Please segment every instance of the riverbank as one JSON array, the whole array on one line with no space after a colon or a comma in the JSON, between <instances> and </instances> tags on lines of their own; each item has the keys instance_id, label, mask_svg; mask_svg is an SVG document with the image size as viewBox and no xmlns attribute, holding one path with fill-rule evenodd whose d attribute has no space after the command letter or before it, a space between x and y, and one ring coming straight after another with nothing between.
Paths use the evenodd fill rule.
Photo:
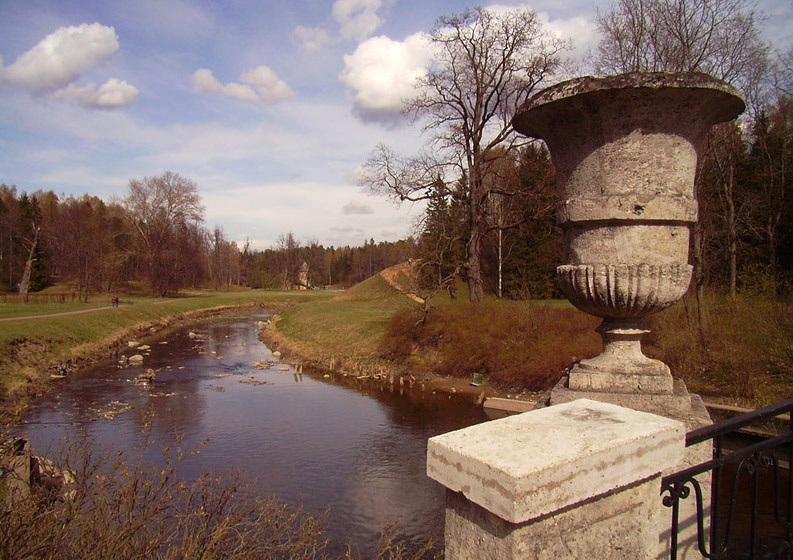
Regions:
<instances>
[{"instance_id":1,"label":"riverbank","mask_svg":"<svg viewBox=\"0 0 793 560\"><path fill-rule=\"evenodd\" d=\"M283 360L294 365L311 369L322 375L328 375L334 382L345 385L362 384L384 390L392 391L398 390L421 393L444 393L469 396L472 401L481 405L486 398L495 397L526 399L539 398L539 394L528 394L512 395L486 384L473 386L468 380L446 376L441 376L423 373L413 374L403 366L380 360L368 360L364 362L336 353L326 351L287 337L278 330L277 324L282 318L277 315L261 331L259 339L272 350L280 352Z\"/></svg>"},{"instance_id":2,"label":"riverbank","mask_svg":"<svg viewBox=\"0 0 793 560\"><path fill-rule=\"evenodd\" d=\"M129 340L154 335L211 315L246 307L258 307L275 312L295 303L332 297L324 292L269 292L248 290L230 292L193 292L169 299L122 296L119 308L101 309L96 303L87 305L90 313L73 313L73 308L53 315L52 309L31 308L26 306L3 306L4 317L9 319L0 326L0 421L7 422L31 399L46 391L51 381L50 375L54 372L84 367L117 351Z\"/></svg>"},{"instance_id":3,"label":"riverbank","mask_svg":"<svg viewBox=\"0 0 793 560\"><path fill-rule=\"evenodd\" d=\"M300 364L331 376L338 382L355 381L388 390L397 389L425 392L441 392L469 396L475 402L481 403L487 397L498 397L536 400L540 393L519 388L514 390L492 384L485 379L481 385L472 386L472 375L442 375L431 368L414 367L414 363L408 360L391 360L384 356L383 342L388 336L388 330L395 315L405 312L419 311L423 306L405 290L398 289L383 271L334 298L293 307L275 316L261 332L260 339L270 348L281 352L282 356L292 363Z\"/></svg>"}]
</instances>

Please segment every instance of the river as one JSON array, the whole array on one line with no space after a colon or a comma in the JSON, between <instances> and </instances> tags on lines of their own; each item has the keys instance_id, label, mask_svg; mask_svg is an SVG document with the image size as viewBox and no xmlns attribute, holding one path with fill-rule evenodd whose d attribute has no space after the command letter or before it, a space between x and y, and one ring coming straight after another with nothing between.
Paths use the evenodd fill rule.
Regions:
<instances>
[{"instance_id":1,"label":"river","mask_svg":"<svg viewBox=\"0 0 793 560\"><path fill-rule=\"evenodd\" d=\"M443 534L444 489L425 476L426 442L429 437L486 420L481 410L466 399L437 394L400 395L398 384L394 392L366 386L343 386L308 371L301 374L276 358L258 339L257 323L264 315L215 318L158 338L140 341L150 346L141 366L120 366L118 358L103 362L57 383L24 415L22 424L36 454L54 453L65 442L88 436L99 449L135 450L141 444L141 428L148 409L154 412L152 436L157 448L176 445L177 433L183 438L182 447L189 449L208 439L208 445L185 463L182 473L187 478L208 470L243 469L263 495L276 495L307 510L321 511L330 506L328 534L333 555L340 555L349 543L363 558L373 554L382 525L396 522L398 537L417 545L431 539L440 546ZM133 383L134 377L149 368L156 370L156 379L150 386ZM278 362L268 369L255 369L254 362Z\"/></svg>"}]
</instances>

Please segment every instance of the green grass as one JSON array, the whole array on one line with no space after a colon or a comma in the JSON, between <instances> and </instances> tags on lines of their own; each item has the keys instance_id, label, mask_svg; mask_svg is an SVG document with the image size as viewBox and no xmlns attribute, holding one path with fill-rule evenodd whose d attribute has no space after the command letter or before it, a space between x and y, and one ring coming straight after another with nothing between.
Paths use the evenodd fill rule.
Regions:
<instances>
[{"instance_id":1,"label":"green grass","mask_svg":"<svg viewBox=\"0 0 793 560\"><path fill-rule=\"evenodd\" d=\"M418 308L418 304L401 295L380 276L376 275L330 300L314 301L287 309L279 314L278 331L289 339L309 348L312 354L324 357L335 356L341 358L369 362L377 359L379 344L394 313L404 308Z\"/></svg>"},{"instance_id":2,"label":"green grass","mask_svg":"<svg viewBox=\"0 0 793 560\"><path fill-rule=\"evenodd\" d=\"M541 390L553 384L575 355L597 354L601 339L593 330L599 321L576 310L566 300L512 301L488 297L484 304L469 304L464 293L453 299L444 291L433 297L426 323L421 323L424 307L400 293L378 274L331 300L306 303L283 311L276 325L279 334L287 338L293 350L312 360L380 366L388 363L419 375L438 375L467 378L474 372L485 372L496 386L505 390ZM406 280L396 275L396 281L405 285Z\"/></svg>"},{"instance_id":3,"label":"green grass","mask_svg":"<svg viewBox=\"0 0 793 560\"><path fill-rule=\"evenodd\" d=\"M300 346L295 349L312 357L370 364L389 362L416 374L436 374L468 378L473 372L485 373L492 384L504 390L540 390L554 383L574 358L594 357L602 351L600 336L594 330L601 320L577 311L566 300L510 301L488 296L483 304L469 305L464 285L459 286L454 300L444 291L433 297L428 318L422 323L422 307L399 293L378 275L329 301L316 301L285 310L277 326L279 332ZM692 390L711 400L722 400L749 407L758 407L788 398L793 390L793 304L750 296L732 298L709 293L701 327L694 300L688 297L671 308L649 319L653 332L642 340L647 355L669 364L675 377L682 378ZM409 282L397 274L396 281Z\"/></svg>"}]
</instances>

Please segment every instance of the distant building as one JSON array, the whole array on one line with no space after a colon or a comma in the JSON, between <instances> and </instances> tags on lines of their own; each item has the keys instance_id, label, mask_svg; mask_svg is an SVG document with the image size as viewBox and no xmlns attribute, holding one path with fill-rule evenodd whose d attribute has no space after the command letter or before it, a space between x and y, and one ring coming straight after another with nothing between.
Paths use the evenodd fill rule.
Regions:
<instances>
[{"instance_id":1,"label":"distant building","mask_svg":"<svg viewBox=\"0 0 793 560\"><path fill-rule=\"evenodd\" d=\"M309 275L309 265L304 261L298 270L296 286L298 290L306 290L310 289Z\"/></svg>"}]
</instances>

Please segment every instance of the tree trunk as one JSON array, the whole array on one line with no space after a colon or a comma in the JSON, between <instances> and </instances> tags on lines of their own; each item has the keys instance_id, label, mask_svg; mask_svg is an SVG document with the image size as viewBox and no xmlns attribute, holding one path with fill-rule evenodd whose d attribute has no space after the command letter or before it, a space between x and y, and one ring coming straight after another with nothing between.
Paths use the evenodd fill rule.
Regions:
<instances>
[{"instance_id":1,"label":"tree trunk","mask_svg":"<svg viewBox=\"0 0 793 560\"><path fill-rule=\"evenodd\" d=\"M695 223L692 231L693 245L694 275L696 300L697 306L697 315L700 340L704 340L704 297L704 286L705 280L702 229L699 222Z\"/></svg>"},{"instance_id":2,"label":"tree trunk","mask_svg":"<svg viewBox=\"0 0 793 560\"><path fill-rule=\"evenodd\" d=\"M26 301L30 286L30 275L38 239L40 228L35 227L35 231L34 238L31 244L27 261L26 262L22 278L19 284L19 293L18 297L20 302Z\"/></svg>"},{"instance_id":3,"label":"tree trunk","mask_svg":"<svg viewBox=\"0 0 793 560\"><path fill-rule=\"evenodd\" d=\"M478 225L472 226L471 236L467 245L467 280L469 291L469 301L473 303L481 303L484 299L484 291L481 270L481 236Z\"/></svg>"},{"instance_id":4,"label":"tree trunk","mask_svg":"<svg viewBox=\"0 0 793 560\"><path fill-rule=\"evenodd\" d=\"M503 243L503 233L501 228L499 225L498 232L498 285L497 292L498 298L503 298L503 249L502 245Z\"/></svg>"},{"instance_id":5,"label":"tree trunk","mask_svg":"<svg viewBox=\"0 0 793 560\"><path fill-rule=\"evenodd\" d=\"M728 176L725 197L727 208L728 233L729 269L729 282L730 296L735 298L737 291L737 255L738 251L737 244L737 228L735 207L734 194L734 164L731 157L729 164Z\"/></svg>"}]
</instances>

